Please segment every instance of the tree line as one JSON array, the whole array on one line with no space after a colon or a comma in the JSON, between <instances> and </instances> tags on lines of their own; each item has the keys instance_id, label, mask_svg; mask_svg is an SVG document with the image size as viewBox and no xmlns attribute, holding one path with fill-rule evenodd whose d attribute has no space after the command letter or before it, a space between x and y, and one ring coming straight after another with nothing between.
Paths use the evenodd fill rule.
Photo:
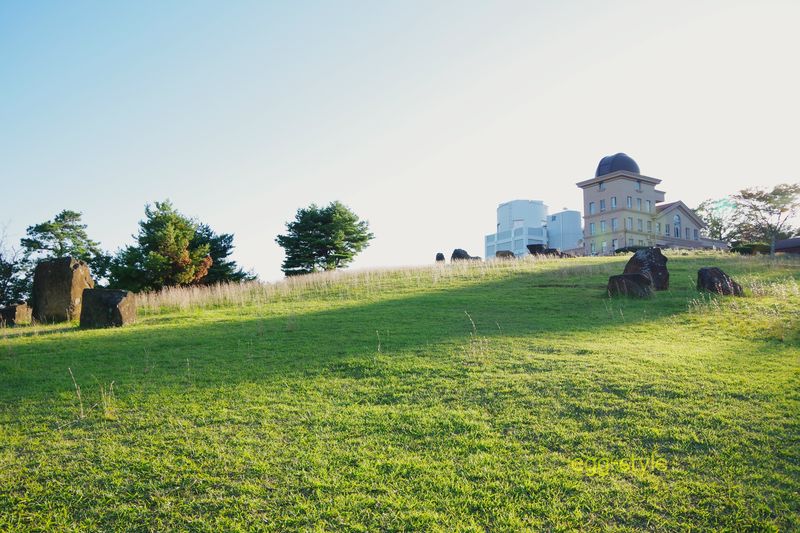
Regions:
<instances>
[{"instance_id":1,"label":"tree line","mask_svg":"<svg viewBox=\"0 0 800 533\"><path fill-rule=\"evenodd\" d=\"M52 219L28 227L18 247L12 247L0 234L0 306L27 300L32 290L33 271L40 260L71 256L86 262L94 278L106 287L135 291L155 291L170 286L207 285L226 282L240 282L257 279L254 273L245 271L230 258L233 248L233 234L217 233L208 225L179 213L170 200L147 205L133 244L125 246L113 254L103 251L98 243L90 238L80 212L64 209ZM276 242L285 249L286 256L281 269L287 276L323 270L330 270L347 266L374 236L369 231L369 225L339 201L324 207L313 205L298 210L294 221L286 222L287 234L276 237Z\"/></svg>"},{"instance_id":2,"label":"tree line","mask_svg":"<svg viewBox=\"0 0 800 533\"><path fill-rule=\"evenodd\" d=\"M790 224L800 213L800 184L783 183L777 185L770 190L759 188L744 189L733 195L719 199L709 199L702 202L695 210L698 215L707 225L706 232L709 238L731 243L736 247L769 247L770 253L774 253L776 241L789 238L797 234L799 229Z\"/></svg>"}]
</instances>

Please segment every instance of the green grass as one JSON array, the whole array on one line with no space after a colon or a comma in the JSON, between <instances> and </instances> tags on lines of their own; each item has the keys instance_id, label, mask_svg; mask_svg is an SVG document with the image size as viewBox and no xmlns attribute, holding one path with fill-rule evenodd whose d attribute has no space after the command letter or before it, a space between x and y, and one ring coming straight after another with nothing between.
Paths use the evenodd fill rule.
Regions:
<instances>
[{"instance_id":1,"label":"green grass","mask_svg":"<svg viewBox=\"0 0 800 533\"><path fill-rule=\"evenodd\" d=\"M146 306L135 327L84 331L61 325L0 330L0 530L219 530L487 531L600 529L623 530L798 530L800 524L800 261L701 255L670 255L671 288L647 301L609 299L603 292L608 275L621 272L626 258L533 261L316 277L285 288L248 289L237 304L216 305L196 299L182 307ZM697 268L717 264L745 284L746 299L701 296L693 288ZM619 461L633 457L639 467L632 471ZM652 457L661 460L660 468L640 463Z\"/></svg>"}]
</instances>

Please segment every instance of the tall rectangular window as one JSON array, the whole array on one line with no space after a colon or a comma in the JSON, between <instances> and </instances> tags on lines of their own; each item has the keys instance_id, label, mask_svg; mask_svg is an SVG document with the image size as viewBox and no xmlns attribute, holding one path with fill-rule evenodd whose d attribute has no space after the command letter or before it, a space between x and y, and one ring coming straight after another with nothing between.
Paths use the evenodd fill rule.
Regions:
<instances>
[{"instance_id":1,"label":"tall rectangular window","mask_svg":"<svg viewBox=\"0 0 800 533\"><path fill-rule=\"evenodd\" d=\"M642 189L642 184L641 180L637 180L636 185L636 191L641 191Z\"/></svg>"},{"instance_id":2,"label":"tall rectangular window","mask_svg":"<svg viewBox=\"0 0 800 533\"><path fill-rule=\"evenodd\" d=\"M665 236L669 237L670 235L670 224L666 223L664 227L665 227Z\"/></svg>"},{"instance_id":3,"label":"tall rectangular window","mask_svg":"<svg viewBox=\"0 0 800 533\"><path fill-rule=\"evenodd\" d=\"M652 233L652 221L647 220L647 231L648 233Z\"/></svg>"},{"instance_id":4,"label":"tall rectangular window","mask_svg":"<svg viewBox=\"0 0 800 533\"><path fill-rule=\"evenodd\" d=\"M605 186L604 182L600 181L598 185L598 189L599 191L603 191L605 190Z\"/></svg>"},{"instance_id":5,"label":"tall rectangular window","mask_svg":"<svg viewBox=\"0 0 800 533\"><path fill-rule=\"evenodd\" d=\"M595 243L593 240L590 245L590 248L591 254L595 254L596 252L596 248Z\"/></svg>"},{"instance_id":6,"label":"tall rectangular window","mask_svg":"<svg viewBox=\"0 0 800 533\"><path fill-rule=\"evenodd\" d=\"M649 200L647 200L646 203L646 209L648 213L652 212L652 202Z\"/></svg>"},{"instance_id":7,"label":"tall rectangular window","mask_svg":"<svg viewBox=\"0 0 800 533\"><path fill-rule=\"evenodd\" d=\"M643 232L643 221L640 217L638 220L637 218L637 230L641 232L642 230Z\"/></svg>"},{"instance_id":8,"label":"tall rectangular window","mask_svg":"<svg viewBox=\"0 0 800 533\"><path fill-rule=\"evenodd\" d=\"M595 235L595 223L590 223L590 235Z\"/></svg>"},{"instance_id":9,"label":"tall rectangular window","mask_svg":"<svg viewBox=\"0 0 800 533\"><path fill-rule=\"evenodd\" d=\"M595 203L593 202L589 202L589 214L591 215L595 213Z\"/></svg>"},{"instance_id":10,"label":"tall rectangular window","mask_svg":"<svg viewBox=\"0 0 800 533\"><path fill-rule=\"evenodd\" d=\"M618 220L617 218L613 218L612 217L611 222L612 231L617 231L618 229Z\"/></svg>"},{"instance_id":11,"label":"tall rectangular window","mask_svg":"<svg viewBox=\"0 0 800 533\"><path fill-rule=\"evenodd\" d=\"M633 246L634 244L634 240L633 238L629 238L628 241L628 246Z\"/></svg>"},{"instance_id":12,"label":"tall rectangular window","mask_svg":"<svg viewBox=\"0 0 800 533\"><path fill-rule=\"evenodd\" d=\"M626 202L627 208L632 208L632 197L630 196L628 196Z\"/></svg>"},{"instance_id":13,"label":"tall rectangular window","mask_svg":"<svg viewBox=\"0 0 800 533\"><path fill-rule=\"evenodd\" d=\"M656 232L657 234L661 234L661 223L657 223L656 226Z\"/></svg>"},{"instance_id":14,"label":"tall rectangular window","mask_svg":"<svg viewBox=\"0 0 800 533\"><path fill-rule=\"evenodd\" d=\"M633 218L631 217L627 217L626 220L626 229L628 230L632 230L633 228Z\"/></svg>"},{"instance_id":15,"label":"tall rectangular window","mask_svg":"<svg viewBox=\"0 0 800 533\"><path fill-rule=\"evenodd\" d=\"M699 240L699 233L697 229L694 229L694 240Z\"/></svg>"},{"instance_id":16,"label":"tall rectangular window","mask_svg":"<svg viewBox=\"0 0 800 533\"><path fill-rule=\"evenodd\" d=\"M600 207L600 212L604 212L606 209L606 204L605 199L601 199L600 202L599 209Z\"/></svg>"},{"instance_id":17,"label":"tall rectangular window","mask_svg":"<svg viewBox=\"0 0 800 533\"><path fill-rule=\"evenodd\" d=\"M641 198L637 198L637 210L640 211L642 210L642 200Z\"/></svg>"},{"instance_id":18,"label":"tall rectangular window","mask_svg":"<svg viewBox=\"0 0 800 533\"><path fill-rule=\"evenodd\" d=\"M601 246L602 253L606 253L607 249L607 241L602 241Z\"/></svg>"},{"instance_id":19,"label":"tall rectangular window","mask_svg":"<svg viewBox=\"0 0 800 533\"><path fill-rule=\"evenodd\" d=\"M688 241L689 240L691 239L691 229L687 227L686 229L685 227L685 237Z\"/></svg>"},{"instance_id":20,"label":"tall rectangular window","mask_svg":"<svg viewBox=\"0 0 800 533\"><path fill-rule=\"evenodd\" d=\"M611 209L616 209L617 207L617 201L616 197L611 197Z\"/></svg>"},{"instance_id":21,"label":"tall rectangular window","mask_svg":"<svg viewBox=\"0 0 800 533\"><path fill-rule=\"evenodd\" d=\"M606 222L605 220L601 220L600 223L600 231L601 233L605 233L606 231Z\"/></svg>"}]
</instances>

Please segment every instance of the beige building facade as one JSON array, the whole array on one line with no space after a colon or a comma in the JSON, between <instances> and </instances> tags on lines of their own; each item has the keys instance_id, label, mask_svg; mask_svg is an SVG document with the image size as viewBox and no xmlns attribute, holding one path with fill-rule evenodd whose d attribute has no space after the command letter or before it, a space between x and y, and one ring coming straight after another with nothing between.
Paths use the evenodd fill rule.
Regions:
<instances>
[{"instance_id":1,"label":"beige building facade","mask_svg":"<svg viewBox=\"0 0 800 533\"><path fill-rule=\"evenodd\" d=\"M657 189L662 180L641 174L635 161L625 154L620 153L602 158L594 177L576 184L583 190L584 202L584 254L589 255L613 254L616 249L632 246L657 246L666 248L707 249L728 247L725 243L704 238L701 233L705 228L703 221L681 201L665 203L665 192Z\"/></svg>"}]
</instances>

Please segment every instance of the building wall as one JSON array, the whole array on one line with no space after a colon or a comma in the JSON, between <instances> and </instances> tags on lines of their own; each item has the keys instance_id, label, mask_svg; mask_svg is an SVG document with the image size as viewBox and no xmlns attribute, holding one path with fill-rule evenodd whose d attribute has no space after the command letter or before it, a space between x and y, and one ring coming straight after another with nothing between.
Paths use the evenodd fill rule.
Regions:
<instances>
[{"instance_id":1,"label":"building wall","mask_svg":"<svg viewBox=\"0 0 800 533\"><path fill-rule=\"evenodd\" d=\"M720 245L700 237L701 226L695 222L681 204L665 213L659 213L656 204L664 201L664 193L656 188L658 180L634 174L613 175L609 180L596 179L584 187L584 247L586 255L612 253L615 249L630 246L658 246L688 248L709 248ZM675 234L675 214L680 217L680 235Z\"/></svg>"},{"instance_id":2,"label":"building wall","mask_svg":"<svg viewBox=\"0 0 800 533\"><path fill-rule=\"evenodd\" d=\"M495 257L496 252L501 250L510 251L517 255L527 255L527 244L546 244L548 236L547 228L543 224L547 216L547 207L542 201L534 200L515 200L498 205L496 232L485 237L485 258Z\"/></svg>"},{"instance_id":3,"label":"building wall","mask_svg":"<svg viewBox=\"0 0 800 533\"><path fill-rule=\"evenodd\" d=\"M581 223L581 214L577 211L567 210L547 216L548 247L552 248L556 248L562 251L578 248L583 238L583 233Z\"/></svg>"},{"instance_id":4,"label":"building wall","mask_svg":"<svg viewBox=\"0 0 800 533\"><path fill-rule=\"evenodd\" d=\"M653 228L653 220L656 214L656 202L663 200L664 194L655 188L656 184L633 177L623 176L605 181L601 180L584 188L584 246L586 255L595 254L612 253L614 249L632 245L652 245L654 237Z\"/></svg>"}]
</instances>

